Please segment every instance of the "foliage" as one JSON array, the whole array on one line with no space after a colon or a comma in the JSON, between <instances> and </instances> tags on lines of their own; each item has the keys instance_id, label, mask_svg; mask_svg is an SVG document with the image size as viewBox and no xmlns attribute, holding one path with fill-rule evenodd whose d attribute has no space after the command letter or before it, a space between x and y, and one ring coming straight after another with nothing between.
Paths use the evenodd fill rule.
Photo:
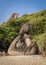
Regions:
<instances>
[{"instance_id":1,"label":"foliage","mask_svg":"<svg viewBox=\"0 0 46 65\"><path fill-rule=\"evenodd\" d=\"M0 48L1 46L4 50L8 51L7 50L10 44L15 37L19 35L19 32L22 25L27 22L30 24L30 29L29 33L34 41L36 41L36 42L41 50L44 46L45 48L46 42L46 10L45 10L37 13L29 14L25 14L22 16L13 20L9 20L6 22L1 24L0 27Z\"/></svg>"}]
</instances>

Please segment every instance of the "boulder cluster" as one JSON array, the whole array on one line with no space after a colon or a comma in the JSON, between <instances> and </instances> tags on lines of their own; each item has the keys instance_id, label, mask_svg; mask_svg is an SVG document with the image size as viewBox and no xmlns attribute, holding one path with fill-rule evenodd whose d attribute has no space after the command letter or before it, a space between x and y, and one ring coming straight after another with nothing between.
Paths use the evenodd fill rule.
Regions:
<instances>
[{"instance_id":1,"label":"boulder cluster","mask_svg":"<svg viewBox=\"0 0 46 65\"><path fill-rule=\"evenodd\" d=\"M29 36L30 25L27 23L25 23L21 28L19 34L20 35L16 37L13 41L9 47L8 52L9 55L14 55L12 56L16 55L14 56L19 55L33 55L38 54L39 50L38 51L38 47L36 43L37 42L33 42L30 35Z\"/></svg>"}]
</instances>

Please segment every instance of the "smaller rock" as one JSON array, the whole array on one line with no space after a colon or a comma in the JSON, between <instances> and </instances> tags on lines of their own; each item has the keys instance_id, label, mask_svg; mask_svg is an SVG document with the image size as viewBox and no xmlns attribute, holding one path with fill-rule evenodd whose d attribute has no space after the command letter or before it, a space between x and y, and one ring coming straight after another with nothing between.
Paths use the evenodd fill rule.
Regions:
<instances>
[{"instance_id":1,"label":"smaller rock","mask_svg":"<svg viewBox=\"0 0 46 65\"><path fill-rule=\"evenodd\" d=\"M30 28L30 25L27 23L25 23L21 28L19 34L21 34L28 33Z\"/></svg>"},{"instance_id":2,"label":"smaller rock","mask_svg":"<svg viewBox=\"0 0 46 65\"><path fill-rule=\"evenodd\" d=\"M5 56L9 54L7 54L3 51L1 53L0 51L0 56Z\"/></svg>"},{"instance_id":3,"label":"smaller rock","mask_svg":"<svg viewBox=\"0 0 46 65\"><path fill-rule=\"evenodd\" d=\"M9 20L14 19L16 19L18 17L18 13L13 13L9 18Z\"/></svg>"},{"instance_id":4,"label":"smaller rock","mask_svg":"<svg viewBox=\"0 0 46 65\"><path fill-rule=\"evenodd\" d=\"M3 56L3 52L0 52L0 56Z\"/></svg>"}]
</instances>

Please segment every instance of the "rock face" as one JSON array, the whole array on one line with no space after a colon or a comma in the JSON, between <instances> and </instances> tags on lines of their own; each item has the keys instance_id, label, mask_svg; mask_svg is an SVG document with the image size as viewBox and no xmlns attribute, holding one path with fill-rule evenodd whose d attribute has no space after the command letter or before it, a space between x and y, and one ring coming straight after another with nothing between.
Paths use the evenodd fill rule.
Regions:
<instances>
[{"instance_id":1,"label":"rock face","mask_svg":"<svg viewBox=\"0 0 46 65\"><path fill-rule=\"evenodd\" d=\"M11 44L8 50L8 53L11 55L22 55L24 53L20 51L22 51L22 49L21 49L24 43L20 41L22 40L21 39L19 35L18 37L15 38Z\"/></svg>"},{"instance_id":2,"label":"rock face","mask_svg":"<svg viewBox=\"0 0 46 65\"><path fill-rule=\"evenodd\" d=\"M25 23L21 28L19 33L22 34L28 33L30 28L30 25L27 23Z\"/></svg>"},{"instance_id":3,"label":"rock face","mask_svg":"<svg viewBox=\"0 0 46 65\"><path fill-rule=\"evenodd\" d=\"M32 40L29 34L28 34L30 27L31 26L27 23L25 24L24 24L20 30L19 34L21 34L19 36L14 39L10 46L8 50L8 54L10 55L14 55L12 56L17 55L31 55L32 54L33 55L38 54L39 51L38 48L37 44L34 42Z\"/></svg>"},{"instance_id":4,"label":"rock face","mask_svg":"<svg viewBox=\"0 0 46 65\"><path fill-rule=\"evenodd\" d=\"M18 13L13 13L9 18L9 20L14 19L16 19L18 17Z\"/></svg>"},{"instance_id":5,"label":"rock face","mask_svg":"<svg viewBox=\"0 0 46 65\"><path fill-rule=\"evenodd\" d=\"M25 42L27 46L27 48L25 52L25 55L33 55L38 54L39 51L38 48L37 44L34 42L32 40L30 36L31 35L24 34Z\"/></svg>"}]
</instances>

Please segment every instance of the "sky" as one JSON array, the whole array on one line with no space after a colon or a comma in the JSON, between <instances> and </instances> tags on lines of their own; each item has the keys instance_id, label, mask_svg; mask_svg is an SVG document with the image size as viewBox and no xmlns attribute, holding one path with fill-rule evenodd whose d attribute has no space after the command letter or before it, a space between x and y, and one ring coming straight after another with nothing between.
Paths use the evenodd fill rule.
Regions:
<instances>
[{"instance_id":1,"label":"sky","mask_svg":"<svg viewBox=\"0 0 46 65\"><path fill-rule=\"evenodd\" d=\"M0 24L3 22L7 21L9 17L12 13L18 13L20 17L21 16L24 14L30 14L36 12L40 12L38 11L45 10L46 8L46 0L0 0Z\"/></svg>"}]
</instances>

